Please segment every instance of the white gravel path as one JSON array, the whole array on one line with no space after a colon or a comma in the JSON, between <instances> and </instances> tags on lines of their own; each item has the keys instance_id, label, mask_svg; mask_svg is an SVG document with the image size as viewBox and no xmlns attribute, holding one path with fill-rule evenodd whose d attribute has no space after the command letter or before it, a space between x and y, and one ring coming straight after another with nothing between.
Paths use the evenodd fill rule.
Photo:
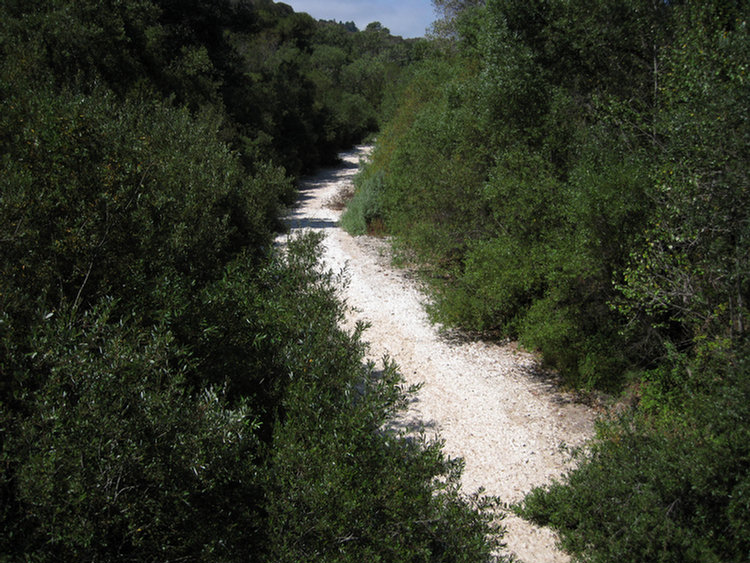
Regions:
<instances>
[{"instance_id":1,"label":"white gravel path","mask_svg":"<svg viewBox=\"0 0 750 563\"><path fill-rule=\"evenodd\" d=\"M564 472L569 461L560 444L579 446L592 436L595 412L556 389L549 379L540 376L536 359L511 344L496 344L449 339L431 324L423 307L426 298L406 272L391 267L387 242L373 237L352 237L337 226L340 213L331 203L341 191L350 187L360 159L367 156L368 147L342 154L343 166L326 170L302 181L299 207L290 212L288 219L291 230L312 229L325 232L323 263L336 272L344 269L347 282L341 294L351 308L347 324L352 327L359 319L372 324L363 337L369 342L370 357L378 362L386 355L396 361L408 384L419 383L423 385L402 421L404 425L422 426L444 440L446 454L464 458L463 489L469 493L481 488L509 503L520 500L532 487L545 483ZM513 515L503 520L508 530L505 540L508 551L527 563L555 563L568 561L569 557L555 548L555 536L550 530L536 527Z\"/></svg>"}]
</instances>

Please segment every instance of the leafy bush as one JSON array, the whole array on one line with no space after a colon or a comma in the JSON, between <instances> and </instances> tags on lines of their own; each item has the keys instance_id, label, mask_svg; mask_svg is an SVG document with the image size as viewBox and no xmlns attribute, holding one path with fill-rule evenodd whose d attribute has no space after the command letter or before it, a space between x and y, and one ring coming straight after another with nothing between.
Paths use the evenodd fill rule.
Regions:
<instances>
[{"instance_id":1,"label":"leafy bush","mask_svg":"<svg viewBox=\"0 0 750 563\"><path fill-rule=\"evenodd\" d=\"M639 4L552 2L543 5L493 1L450 13L453 42L443 37L412 72L391 120L379 137L370 174L384 173L382 206L387 230L423 263L435 297L434 318L471 329L495 330L537 348L572 384L614 389L623 384L623 371L655 367L671 340L682 350L711 324L720 333L728 323L735 334L744 322L747 285L741 276L746 207L740 200L746 150L729 139L745 139L746 109L739 101L744 90L739 63L747 45L742 10L665 4L642 9ZM654 72L647 73L638 61L653 60ZM612 37L606 49L597 49L602 36ZM735 132L722 139L719 123Z\"/></svg>"},{"instance_id":2,"label":"leafy bush","mask_svg":"<svg viewBox=\"0 0 750 563\"><path fill-rule=\"evenodd\" d=\"M746 561L750 546L747 534L750 518L747 492L750 485L748 459L748 415L749 395L747 362L728 369L716 368L699 376L702 381L715 381L684 403L681 421L667 419L654 425L654 419L631 415L600 427L598 439L582 457L582 466L567 475L565 481L532 491L520 508L520 515L559 529L563 547L582 561L613 562L625 559L660 562Z\"/></svg>"},{"instance_id":3,"label":"leafy bush","mask_svg":"<svg viewBox=\"0 0 750 563\"><path fill-rule=\"evenodd\" d=\"M4 145L2 190L4 195L2 210L5 245L2 275L6 288L4 299L21 299L20 295L32 295L53 310L65 301L77 307L96 302L105 295L116 296L124 309L137 304L146 312L166 306L151 299L158 284L173 284L172 291L186 291L193 284L203 285L212 279L233 256L245 248L260 256L268 242L279 200L291 189L282 172L261 166L255 178L246 176L236 156L217 140L217 122L209 113L195 120L187 112L149 103L130 102L120 106L108 95L85 96L38 91L33 99L14 91L3 102L10 135ZM21 301L7 302L9 307L22 306ZM22 292L16 298L11 287Z\"/></svg>"},{"instance_id":4,"label":"leafy bush","mask_svg":"<svg viewBox=\"0 0 750 563\"><path fill-rule=\"evenodd\" d=\"M2 456L11 480L5 481L2 548L6 556L40 561L113 559L192 558L223 561L228 555L250 550L256 542L262 515L258 462L257 417L242 403L228 409L223 391L207 387L197 393L190 393L183 376L192 359L186 350L175 349L174 338L162 328L142 332L129 322L111 322L112 302L103 302L71 325L66 314L55 315L37 327L30 348L34 350L28 369L35 374L37 385L20 390L23 409L6 419Z\"/></svg>"},{"instance_id":5,"label":"leafy bush","mask_svg":"<svg viewBox=\"0 0 750 563\"><path fill-rule=\"evenodd\" d=\"M346 382L339 388L329 387L323 379L315 376L295 381L286 403L288 419L278 429L270 462L271 482L269 511L273 542L270 561L357 561L363 558L375 561L489 561L500 531L492 522L494 502L480 497L464 498L459 489L460 461L445 459L439 443L426 443L422 438L408 439L384 428L405 397L394 389L401 378L390 364L381 374L372 373L372 366L360 368L360 377ZM315 374L317 359L309 369Z\"/></svg>"},{"instance_id":6,"label":"leafy bush","mask_svg":"<svg viewBox=\"0 0 750 563\"><path fill-rule=\"evenodd\" d=\"M44 561L63 556L77 559L183 557L190 559L351 560L367 557L453 561L491 560L491 548L500 537L490 499L464 499L459 490L460 463L443 458L439 444L409 439L386 426L406 400L393 365L380 375L363 362L363 343L337 328L344 308L337 300L333 276L317 268L318 240L310 237L290 242L287 252L260 266L242 255L226 268L224 275L176 311L165 311L157 326L144 326L142 317L122 318L118 302L105 301L81 313L59 310L50 315L36 310L24 356L7 356L19 340L8 314L2 318L2 367L15 378L15 386L4 389L2 460L7 470L0 481L3 553Z\"/></svg>"}]
</instances>

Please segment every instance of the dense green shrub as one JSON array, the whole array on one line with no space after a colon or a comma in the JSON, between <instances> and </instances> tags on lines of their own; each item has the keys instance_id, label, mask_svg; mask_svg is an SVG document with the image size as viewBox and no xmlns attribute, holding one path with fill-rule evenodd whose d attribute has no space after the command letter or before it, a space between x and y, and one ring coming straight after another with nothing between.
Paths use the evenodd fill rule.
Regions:
<instances>
[{"instance_id":1,"label":"dense green shrub","mask_svg":"<svg viewBox=\"0 0 750 563\"><path fill-rule=\"evenodd\" d=\"M662 562L746 561L750 548L746 534L750 521L750 508L747 495L749 480L747 419L749 400L747 362L727 368L706 367L707 372L694 374L693 378L701 380L686 384L693 397L680 404L679 419L637 415L610 422L600 428L599 438L582 457L583 465L568 475L563 482L533 491L521 506L521 515L560 530L563 547L584 561L613 562L625 559Z\"/></svg>"},{"instance_id":2,"label":"dense green shrub","mask_svg":"<svg viewBox=\"0 0 750 563\"><path fill-rule=\"evenodd\" d=\"M290 242L286 251L261 265L240 254L220 278L176 311L164 311L158 326L145 326L140 315L128 319L112 313L122 307L107 300L81 314L59 309L52 315L36 310L25 354L9 357L19 340L11 316L2 317L2 367L18 383L12 394L3 394L2 501L3 553L44 561L63 556L87 560L177 557L190 559L351 560L366 557L452 561L487 560L498 535L489 499L464 499L459 493L460 463L443 458L439 445L403 437L387 425L406 399L393 365L380 375L364 363L359 333L350 335L337 328L344 308L337 301L333 275L317 268L318 240L307 238Z\"/></svg>"},{"instance_id":3,"label":"dense green shrub","mask_svg":"<svg viewBox=\"0 0 750 563\"><path fill-rule=\"evenodd\" d=\"M746 243L742 164L747 159L745 137L747 105L739 101L746 87L739 62L746 45L741 11L711 7L599 3L591 9L579 2L523 3L489 1L485 6L451 12L454 42L442 38L428 58L413 70L395 113L380 136L369 175L386 174L377 191L387 229L424 264L435 298L434 316L438 320L476 330L498 330L536 349L575 386L613 388L623 384L623 370L651 368L665 352L665 343L674 340L681 349L713 319L729 317L736 333L745 313L746 292L740 248ZM595 49L603 33L613 39L606 49ZM725 280L719 272L736 272ZM651 76L642 61L650 61Z\"/></svg>"},{"instance_id":4,"label":"dense green shrub","mask_svg":"<svg viewBox=\"0 0 750 563\"><path fill-rule=\"evenodd\" d=\"M439 443L427 444L423 438L405 438L384 428L405 397L394 389L400 378L391 364L381 373L372 373L372 366L359 369L360 377L332 385L318 374L319 358L311 362L308 377L296 380L285 402L287 421L277 428L269 470L272 477L269 508L272 542L270 561L357 561L363 558L375 561L488 561L499 531L492 523L492 500L479 497L465 498L459 490L460 461L445 459Z\"/></svg>"},{"instance_id":5,"label":"dense green shrub","mask_svg":"<svg viewBox=\"0 0 750 563\"><path fill-rule=\"evenodd\" d=\"M221 390L208 387L192 394L186 386L184 373L192 360L186 350L177 348L173 337L162 326L146 332L127 320L111 322L112 302L103 302L71 323L64 311L40 323L29 346L33 351L27 369L39 380L37 389L26 385L15 395L24 407L4 420L4 491L3 538L0 550L13 560L123 560L185 557L204 560L224 560L233 554L252 551L261 526L262 508L258 463L257 419L243 402L230 409Z\"/></svg>"},{"instance_id":6,"label":"dense green shrub","mask_svg":"<svg viewBox=\"0 0 750 563\"><path fill-rule=\"evenodd\" d=\"M7 136L3 144L2 213L4 256L2 267L3 297L8 308L22 307L26 295L39 299L52 312L65 301L75 308L96 302L104 296L117 296L124 309L139 305L144 311L157 311L165 305L154 300L157 285L170 285L169 291L184 291L212 280L232 257L243 249L260 256L269 240L279 202L292 188L282 172L261 165L255 178L247 176L237 159L217 137L217 122L210 113L195 119L185 111L172 109L157 103L117 102L109 95L58 94L40 88L32 97L9 87L3 103Z\"/></svg>"}]
</instances>

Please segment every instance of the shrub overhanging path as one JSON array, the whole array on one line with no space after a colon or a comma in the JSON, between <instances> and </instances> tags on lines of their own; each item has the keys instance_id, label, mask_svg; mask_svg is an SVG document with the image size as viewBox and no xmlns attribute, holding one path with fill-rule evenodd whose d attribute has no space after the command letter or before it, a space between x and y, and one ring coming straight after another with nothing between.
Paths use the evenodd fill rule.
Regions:
<instances>
[{"instance_id":1,"label":"shrub overhanging path","mask_svg":"<svg viewBox=\"0 0 750 563\"><path fill-rule=\"evenodd\" d=\"M418 284L405 273L391 267L387 243L371 237L351 237L337 225L341 212L335 204L342 191L349 190L360 159L366 156L369 148L361 147L342 155L343 163L337 168L325 170L301 182L299 206L287 216L291 230L320 230L325 234L323 264L334 271L345 271L342 295L351 310L346 323L367 322L372 326L364 334L372 360L379 361L386 355L396 361L408 384L422 384L407 413L399 422L413 429L423 428L444 440L446 453L465 459L464 488L468 494L481 488L509 503L519 501L533 487L547 482L563 473L568 466L569 457L560 445L579 446L593 434L594 411L555 389L547 379L537 376L538 365L532 357L510 345L450 341L431 324L423 308L424 296L418 289ZM506 518L508 550L525 561L537 563L567 561L568 557L554 548L555 538L549 530L536 528L515 516Z\"/></svg>"}]
</instances>

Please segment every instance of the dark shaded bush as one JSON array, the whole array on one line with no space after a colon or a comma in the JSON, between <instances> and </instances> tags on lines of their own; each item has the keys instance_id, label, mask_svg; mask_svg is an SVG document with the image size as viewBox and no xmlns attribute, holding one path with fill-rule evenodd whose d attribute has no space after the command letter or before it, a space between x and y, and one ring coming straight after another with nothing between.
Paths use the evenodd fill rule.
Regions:
<instances>
[{"instance_id":1,"label":"dark shaded bush","mask_svg":"<svg viewBox=\"0 0 750 563\"><path fill-rule=\"evenodd\" d=\"M303 237L278 250L273 243L281 206L294 200L293 181L279 163L296 172L333 156L341 143L360 138L374 110L336 120L305 73L317 26L311 18L274 3L130 1L118 2L5 2L0 13L0 559L42 561L247 561L301 560L309 549L290 547L298 530L314 527L330 559L342 554L337 538L358 537L344 546L347 559L491 560L490 550L496 539L490 500L461 498L456 485L459 463L442 458L438 445L405 438L386 426L405 397L395 370L380 378L363 361L363 343L338 327L343 313L332 275L318 266L319 240ZM300 508L320 505L319 493L350 485L351 470L359 487L340 491L347 509L313 513ZM258 66L240 48L250 38L273 55ZM378 33L372 45L392 42L387 33ZM376 104L378 91L367 90Z\"/></svg>"},{"instance_id":2,"label":"dark shaded bush","mask_svg":"<svg viewBox=\"0 0 750 563\"><path fill-rule=\"evenodd\" d=\"M122 308L138 307L145 312L155 312L170 305L159 302L158 286L169 286L168 292L186 292L215 279L231 258L242 250L261 257L268 246L280 200L292 190L283 172L261 165L255 178L247 176L236 157L217 138L218 122L209 112L196 119L185 111L168 108L158 103L118 103L108 95L55 94L42 88L31 96L6 87L7 96L2 102L7 135L3 148L3 272L7 307L24 307L23 296L30 295L51 312L65 303L84 308L105 296L116 296ZM14 297L14 288L22 293Z\"/></svg>"},{"instance_id":3,"label":"dark shaded bush","mask_svg":"<svg viewBox=\"0 0 750 563\"><path fill-rule=\"evenodd\" d=\"M27 372L38 380L36 388L24 387L16 392L15 400L23 402L21 410L5 410L3 449L3 539L0 549L9 560L143 560L179 558L221 560L255 550L262 524L262 492L258 464L257 418L243 401L229 409L221 389L208 387L192 393L185 383L185 374L192 359L186 349L177 348L173 337L162 326L144 331L128 320L115 322L109 317L113 303L104 302L71 322L64 310L35 326Z\"/></svg>"}]
</instances>

